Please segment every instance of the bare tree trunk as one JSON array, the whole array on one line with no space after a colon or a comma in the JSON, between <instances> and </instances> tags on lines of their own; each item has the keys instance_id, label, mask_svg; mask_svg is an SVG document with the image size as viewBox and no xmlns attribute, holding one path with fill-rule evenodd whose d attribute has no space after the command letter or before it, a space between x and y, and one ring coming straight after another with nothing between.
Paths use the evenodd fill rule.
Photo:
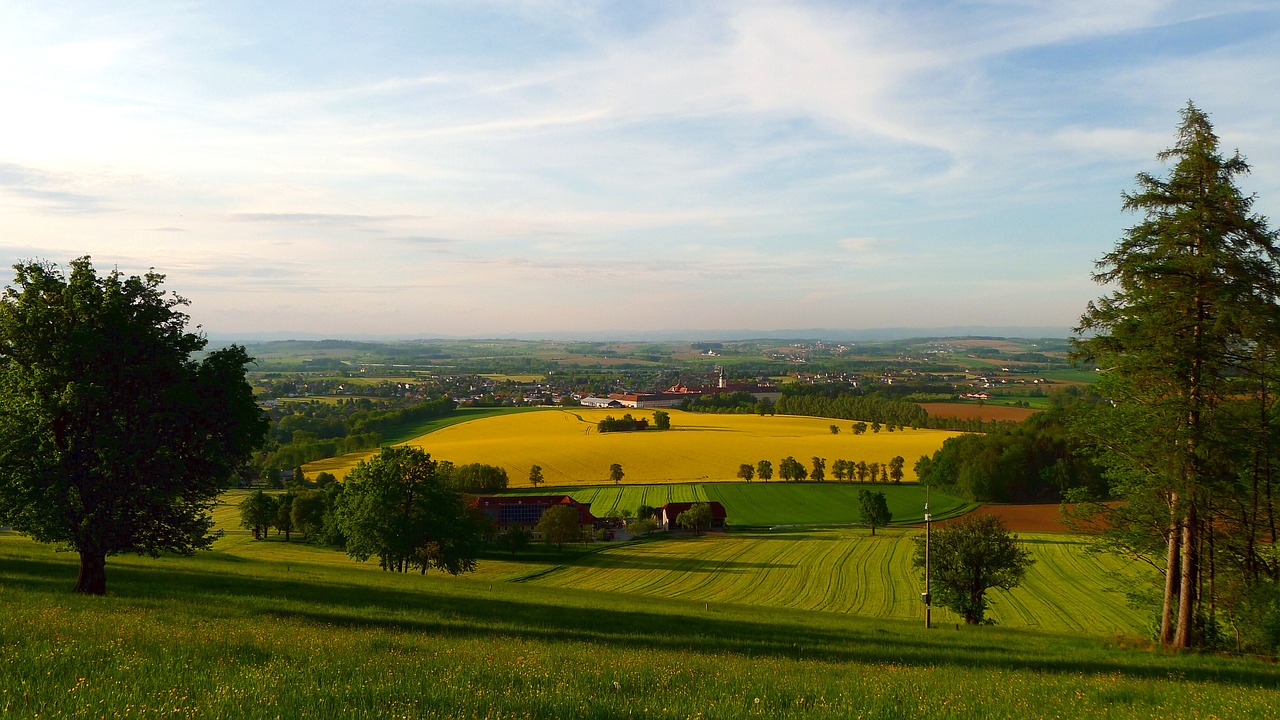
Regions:
<instances>
[{"instance_id":1,"label":"bare tree trunk","mask_svg":"<svg viewBox=\"0 0 1280 720\"><path fill-rule=\"evenodd\" d=\"M74 592L92 595L105 595L105 553L97 550L89 550L81 549L80 554L80 570Z\"/></svg>"}]
</instances>

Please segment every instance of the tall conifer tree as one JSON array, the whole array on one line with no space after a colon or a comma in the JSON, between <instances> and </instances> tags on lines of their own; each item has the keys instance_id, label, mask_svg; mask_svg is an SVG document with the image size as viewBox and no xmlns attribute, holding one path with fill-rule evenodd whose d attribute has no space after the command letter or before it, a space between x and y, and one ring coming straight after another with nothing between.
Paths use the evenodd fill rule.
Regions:
<instances>
[{"instance_id":1,"label":"tall conifer tree","mask_svg":"<svg viewBox=\"0 0 1280 720\"><path fill-rule=\"evenodd\" d=\"M1167 177L1138 174L1136 191L1123 195L1123 208L1143 216L1096 265L1095 281L1115 289L1088 306L1076 331L1086 337L1077 342L1076 357L1097 363L1104 375L1098 390L1113 400L1115 410L1094 415L1085 429L1099 447L1116 496L1130 502L1111 516L1112 532L1130 547L1161 545L1165 581L1159 641L1178 648L1194 645L1204 565L1200 560L1215 496L1232 486L1239 469L1232 462L1243 439L1227 431L1227 409L1245 390L1240 383L1256 369L1251 362L1259 348L1274 347L1280 334L1280 274L1275 234L1267 228L1266 219L1251 212L1254 199L1241 193L1234 181L1250 169L1238 152L1224 158L1207 114L1188 102L1173 147L1157 155L1172 166Z\"/></svg>"}]
</instances>

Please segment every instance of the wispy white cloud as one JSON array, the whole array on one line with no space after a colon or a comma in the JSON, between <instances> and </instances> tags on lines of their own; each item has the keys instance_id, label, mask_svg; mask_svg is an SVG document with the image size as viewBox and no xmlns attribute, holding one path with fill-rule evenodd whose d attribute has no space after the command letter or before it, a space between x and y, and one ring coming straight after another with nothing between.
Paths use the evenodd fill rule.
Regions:
<instances>
[{"instance_id":1,"label":"wispy white cloud","mask_svg":"<svg viewBox=\"0 0 1280 720\"><path fill-rule=\"evenodd\" d=\"M51 8L38 5L0 7L0 104L15 111L0 113L0 220L33 247L157 264L221 322L249 325L404 323L407 316L440 331L511 327L617 326L835 324L854 306L878 323L937 324L928 313L987 312L1053 304L1027 284L998 285L981 278L996 263L1067 295L1062 307L1088 299L1088 264L1125 225L1117 195L1169 143L1178 108L1191 96L1212 113L1225 140L1255 161L1255 188L1280 193L1280 145L1275 132L1280 15L1269 3L1168 1L1056 3L1026 1L873 3L753 2L671 6L531 0L517 4L437 2L391 6L377 14L285 5L272 14L236 5ZM697 313L677 324L647 313ZM582 296L612 298L584 310ZM893 304L891 294L926 298Z\"/></svg>"}]
</instances>

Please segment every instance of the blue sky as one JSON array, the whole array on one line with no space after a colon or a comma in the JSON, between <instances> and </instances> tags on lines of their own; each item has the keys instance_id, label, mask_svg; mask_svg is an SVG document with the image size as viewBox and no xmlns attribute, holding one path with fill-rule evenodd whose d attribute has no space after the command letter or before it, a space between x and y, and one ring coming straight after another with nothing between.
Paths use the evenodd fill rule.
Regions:
<instances>
[{"instance_id":1,"label":"blue sky","mask_svg":"<svg viewBox=\"0 0 1280 720\"><path fill-rule=\"evenodd\" d=\"M167 287L191 299L191 318L211 333L489 335L610 330L936 327L957 325L1070 327L1101 289L1089 280L1092 264L1137 218L1120 212L1120 196L1139 171L1162 172L1154 156L1172 142L1179 111L1189 99L1209 112L1226 149L1239 148L1255 169L1241 184L1269 217L1280 213L1280 10L1274 2L711 2L245 2L0 2L0 262L92 256L99 267L166 273Z\"/></svg>"}]
</instances>

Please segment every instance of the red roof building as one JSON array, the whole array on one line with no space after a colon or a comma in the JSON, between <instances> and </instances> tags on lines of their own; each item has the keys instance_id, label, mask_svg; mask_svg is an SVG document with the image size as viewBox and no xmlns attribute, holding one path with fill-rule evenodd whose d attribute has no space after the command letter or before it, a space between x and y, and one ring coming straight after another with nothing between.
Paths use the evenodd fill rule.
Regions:
<instances>
[{"instance_id":1,"label":"red roof building","mask_svg":"<svg viewBox=\"0 0 1280 720\"><path fill-rule=\"evenodd\" d=\"M549 496L478 496L471 506L478 508L501 529L506 529L514 525L520 525L531 529L539 521L546 510L555 505L567 505L578 512L582 526L596 527L598 521L590 511L590 503L580 503L565 495L551 495Z\"/></svg>"}]
</instances>

